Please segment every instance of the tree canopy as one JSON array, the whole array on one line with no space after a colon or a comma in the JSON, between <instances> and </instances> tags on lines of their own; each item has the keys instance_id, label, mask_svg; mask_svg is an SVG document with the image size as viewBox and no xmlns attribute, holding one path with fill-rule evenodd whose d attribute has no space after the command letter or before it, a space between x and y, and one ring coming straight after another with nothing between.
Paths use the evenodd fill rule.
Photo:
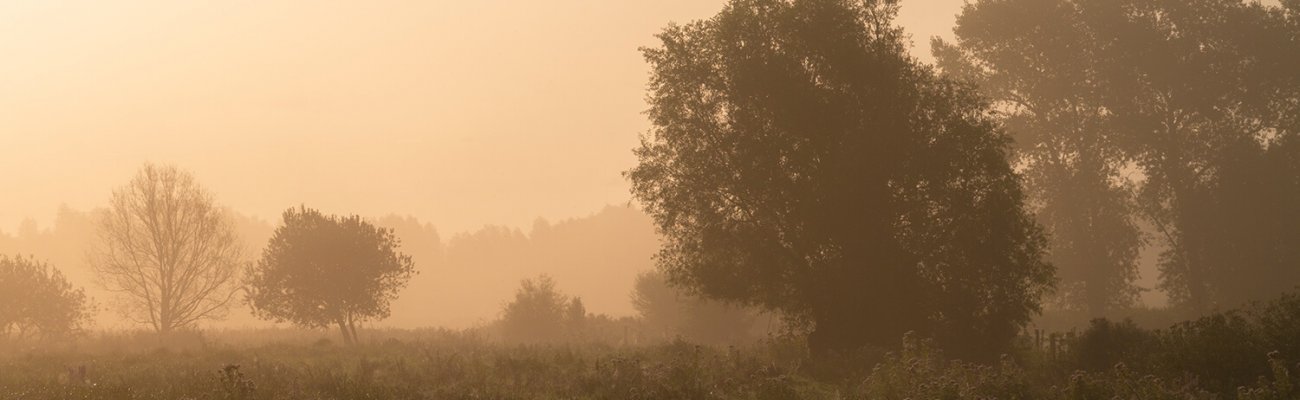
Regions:
<instances>
[{"instance_id":1,"label":"tree canopy","mask_svg":"<svg viewBox=\"0 0 1300 400\"><path fill-rule=\"evenodd\" d=\"M0 255L0 338L58 337L80 332L90 320L90 305L83 289L74 287L59 270L39 261L29 258Z\"/></svg>"},{"instance_id":2,"label":"tree canopy","mask_svg":"<svg viewBox=\"0 0 1300 400\"><path fill-rule=\"evenodd\" d=\"M578 332L587 318L587 314L580 298L566 296L557 289L555 280L548 275L541 275L536 278L523 280L515 294L514 299L505 305L502 311L501 322L502 335L507 341L517 343L544 343L561 341Z\"/></svg>"},{"instance_id":3,"label":"tree canopy","mask_svg":"<svg viewBox=\"0 0 1300 400\"><path fill-rule=\"evenodd\" d=\"M356 323L385 318L389 315L389 305L415 272L411 257L399 252L400 242L390 229L377 227L357 216L342 217L324 214L314 209L301 207L288 209L283 214L283 224L277 228L258 262L250 266L247 278L247 300L260 318L310 327L338 326L347 344L356 342Z\"/></svg>"},{"instance_id":4,"label":"tree canopy","mask_svg":"<svg viewBox=\"0 0 1300 400\"><path fill-rule=\"evenodd\" d=\"M100 245L92 252L92 264L101 281L111 290L119 293L123 312L137 322L146 324L161 333L192 327L200 321L222 318L236 292L236 277L243 254L242 244L226 211L217 205L212 195L198 183L191 174L176 167L145 164L129 183L113 191L108 211L101 215L98 232Z\"/></svg>"},{"instance_id":5,"label":"tree canopy","mask_svg":"<svg viewBox=\"0 0 1300 400\"><path fill-rule=\"evenodd\" d=\"M990 356L1001 350L1039 308L1039 299L1053 287L1053 268L1043 260L1044 235L1024 208L1021 181L1009 163L1010 138L994 122L992 109L968 86L940 78L906 54L903 33L893 24L897 1L796 0L734 0L712 19L670 26L659 35L661 45L643 51L652 68L649 97L652 128L636 152L640 163L628 172L635 195L654 218L666 242L656 261L673 281L712 297L775 309L812 330L809 343L819 352L867 345L892 346L912 330L935 337L958 355Z\"/></svg>"},{"instance_id":6,"label":"tree canopy","mask_svg":"<svg viewBox=\"0 0 1300 400\"><path fill-rule=\"evenodd\" d=\"M974 4L966 8L955 29L960 47L936 39L931 46L939 67L947 76L973 83L999 108L1001 120L1016 140L1017 163L1025 169L1031 207L1050 235L1049 259L1057 268L1061 282L1056 303L1065 308L1082 308L1095 317L1134 305L1137 299L1138 255L1145 241L1135 213L1136 202L1126 168L1131 159L1122 149L1124 141L1098 87L1098 71L1079 67L1094 61L1099 49L1085 29L1075 29L1081 23L1070 2L1038 1L1011 2L997 1Z\"/></svg>"},{"instance_id":7,"label":"tree canopy","mask_svg":"<svg viewBox=\"0 0 1300 400\"><path fill-rule=\"evenodd\" d=\"M1160 260L1161 286L1176 303L1202 312L1281 292L1300 282L1296 245L1300 240L1293 204L1300 200L1295 146L1300 93L1300 38L1294 1L1282 8L1244 1L1187 0L984 0L969 4L958 19L956 46L936 43L936 55L946 73L975 82L1008 110L1008 124L1018 133L1031 169L1046 171L1056 163L1097 177L1089 195L1061 198L1050 193L1080 192L1081 183L1055 173L1035 182L1045 195L1045 219L1081 227L1053 230L1058 258L1067 279L1094 277L1110 298L1124 299L1123 287L1104 284L1124 282L1134 241L1125 220L1136 216L1154 226L1156 242L1166 249ZM1126 166L1133 179L1135 202L1116 192L1117 172ZM1070 204L1081 199L1092 199L1084 208Z\"/></svg>"}]
</instances>

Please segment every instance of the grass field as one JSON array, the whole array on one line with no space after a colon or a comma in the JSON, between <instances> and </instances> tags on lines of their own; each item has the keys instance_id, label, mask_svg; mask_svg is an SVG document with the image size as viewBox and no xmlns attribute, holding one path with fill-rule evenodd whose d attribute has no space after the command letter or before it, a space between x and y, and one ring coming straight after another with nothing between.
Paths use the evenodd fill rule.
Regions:
<instances>
[{"instance_id":1,"label":"grass field","mask_svg":"<svg viewBox=\"0 0 1300 400\"><path fill-rule=\"evenodd\" d=\"M659 399L1209 399L1213 398L1282 399L1295 397L1293 369L1281 360L1268 361L1273 374L1232 392L1213 393L1185 373L1149 374L1121 365L1093 372L1080 371L1075 360L1028 348L989 366L946 360L923 341L907 339L898 353L864 353L855 356L813 361L799 339L773 339L742 347L707 347L676 340L652 345L583 344L509 345L494 342L478 332L386 330L364 332L361 346L339 346L322 331L280 331L232 331L182 335L163 342L151 334L98 334L75 343L23 347L11 343L0 358L0 399ZM1269 356L1261 354L1257 359L1265 363Z\"/></svg>"}]
</instances>

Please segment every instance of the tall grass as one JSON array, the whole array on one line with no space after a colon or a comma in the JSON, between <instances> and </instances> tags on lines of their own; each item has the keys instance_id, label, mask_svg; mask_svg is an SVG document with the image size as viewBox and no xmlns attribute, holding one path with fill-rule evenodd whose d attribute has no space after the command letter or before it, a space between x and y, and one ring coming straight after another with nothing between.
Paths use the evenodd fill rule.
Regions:
<instances>
[{"instance_id":1,"label":"tall grass","mask_svg":"<svg viewBox=\"0 0 1300 400\"><path fill-rule=\"evenodd\" d=\"M1022 337L1016 351L990 366L948 359L926 339L905 336L898 351L870 350L812 359L803 338L795 336L772 337L757 343L726 347L700 346L680 339L644 345L627 335L577 335L553 344L508 344L490 326L466 330L362 330L359 346L339 346L330 331L284 329L183 332L163 336L138 332L103 332L65 342L0 342L0 399L748 399L1218 399L1275 400L1300 398L1300 365L1292 364L1300 358L1300 295L1290 294L1274 301L1150 330L1131 322L1093 321L1088 329L1064 335Z\"/></svg>"}]
</instances>

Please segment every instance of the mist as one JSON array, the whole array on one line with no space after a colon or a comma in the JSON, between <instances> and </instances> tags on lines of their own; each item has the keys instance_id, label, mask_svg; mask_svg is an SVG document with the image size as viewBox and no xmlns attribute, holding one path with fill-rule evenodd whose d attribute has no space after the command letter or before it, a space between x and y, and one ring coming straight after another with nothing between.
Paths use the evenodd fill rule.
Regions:
<instances>
[{"instance_id":1,"label":"mist","mask_svg":"<svg viewBox=\"0 0 1300 400\"><path fill-rule=\"evenodd\" d=\"M1193 398L1279 399L1299 397L1300 221L1300 2L1293 0L734 0L334 2L17 1L0 2L0 264L0 394L49 398L821 398Z\"/></svg>"}]
</instances>

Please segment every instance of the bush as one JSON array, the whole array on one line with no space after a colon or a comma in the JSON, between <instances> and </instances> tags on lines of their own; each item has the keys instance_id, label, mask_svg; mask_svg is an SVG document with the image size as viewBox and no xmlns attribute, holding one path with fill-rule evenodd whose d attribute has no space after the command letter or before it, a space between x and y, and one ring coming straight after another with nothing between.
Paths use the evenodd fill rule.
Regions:
<instances>
[{"instance_id":1,"label":"bush","mask_svg":"<svg viewBox=\"0 0 1300 400\"><path fill-rule=\"evenodd\" d=\"M1113 367L1110 371L1102 373L1075 372L1069 379L1068 383L1060 393L1058 398L1065 400L1119 399L1166 400L1213 400L1219 397L1197 387L1194 381L1167 380L1151 375L1138 374L1121 363Z\"/></svg>"},{"instance_id":2,"label":"bush","mask_svg":"<svg viewBox=\"0 0 1300 400\"><path fill-rule=\"evenodd\" d=\"M1091 371L1103 371L1111 368L1121 362L1133 363L1144 356L1154 342L1154 338L1151 333L1140 328L1131 320L1127 319L1121 322L1112 322L1103 318L1092 320L1089 328L1079 335L1070 350L1079 368Z\"/></svg>"},{"instance_id":3,"label":"bush","mask_svg":"<svg viewBox=\"0 0 1300 400\"><path fill-rule=\"evenodd\" d=\"M1272 374L1270 380L1261 376L1255 387L1238 387L1237 392L1238 400L1283 400L1300 398L1300 380L1296 379L1278 352L1269 353L1269 363ZM1300 366L1296 366L1299 371Z\"/></svg>"},{"instance_id":4,"label":"bush","mask_svg":"<svg viewBox=\"0 0 1300 400\"><path fill-rule=\"evenodd\" d=\"M581 326L586 317L585 310L582 306L580 300L576 302L558 291L554 280L550 276L542 275L535 279L527 279L522 281L513 301L505 305L500 323L502 336L507 341L513 343L555 343L570 338L571 328Z\"/></svg>"},{"instance_id":5,"label":"bush","mask_svg":"<svg viewBox=\"0 0 1300 400\"><path fill-rule=\"evenodd\" d=\"M959 361L946 361L930 340L918 340L909 333L905 338L901 353L887 355L885 359L872 370L860 389L862 397L872 399L1030 399L1044 398L1047 393L1043 393L1030 382L1023 370L1008 357L1004 356L998 365L992 366L967 363Z\"/></svg>"},{"instance_id":6,"label":"bush","mask_svg":"<svg viewBox=\"0 0 1300 400\"><path fill-rule=\"evenodd\" d=\"M1241 313L1234 311L1211 315L1203 318L1178 324L1166 331L1156 331L1159 344L1155 348L1153 369L1157 371L1184 373L1200 378L1201 386L1218 393L1232 393L1238 386L1249 385L1259 377L1269 373L1265 357L1272 350L1263 342L1254 324Z\"/></svg>"},{"instance_id":7,"label":"bush","mask_svg":"<svg viewBox=\"0 0 1300 400\"><path fill-rule=\"evenodd\" d=\"M1300 359L1300 294L1291 293L1269 302L1252 304L1243 310L1227 311L1175 324L1167 329L1150 331L1144 330L1129 320L1117 323L1099 318L1071 344L1071 357L1065 366L1094 372L1108 370L1122 362L1133 370L1170 380L1191 377L1196 379L1198 386L1211 392L1224 394L1235 393L1239 387L1259 386L1260 377L1277 375L1276 359ZM1139 379L1135 379L1136 384L1150 386ZM1103 380L1112 381L1120 378L1113 376Z\"/></svg>"},{"instance_id":8,"label":"bush","mask_svg":"<svg viewBox=\"0 0 1300 400\"><path fill-rule=\"evenodd\" d=\"M1267 303L1254 305L1248 313L1254 321L1259 339L1271 349L1279 352L1279 356L1287 359L1300 360L1300 292L1290 292L1275 300Z\"/></svg>"}]
</instances>

